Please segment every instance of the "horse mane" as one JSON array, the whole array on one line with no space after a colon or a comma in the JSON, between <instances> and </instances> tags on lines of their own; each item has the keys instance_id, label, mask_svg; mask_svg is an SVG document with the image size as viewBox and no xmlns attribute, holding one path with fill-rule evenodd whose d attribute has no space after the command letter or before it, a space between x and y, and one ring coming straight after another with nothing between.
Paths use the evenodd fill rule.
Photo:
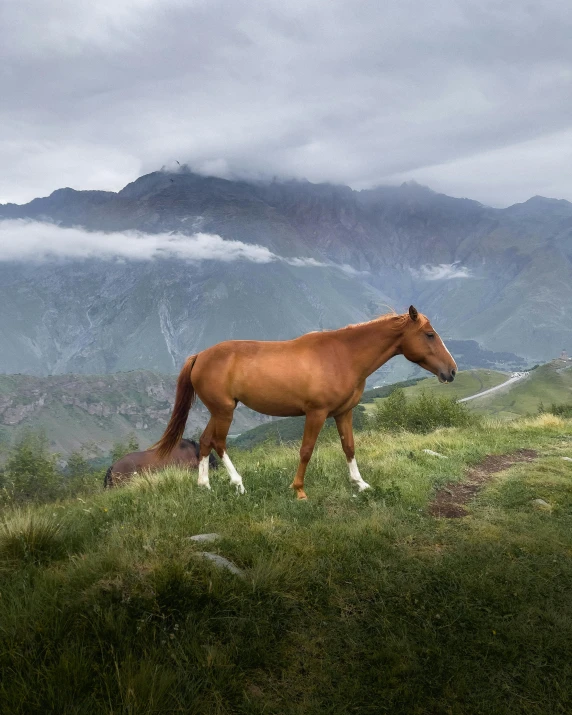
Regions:
<instances>
[{"instance_id":1,"label":"horse mane","mask_svg":"<svg viewBox=\"0 0 572 715\"><path fill-rule=\"evenodd\" d=\"M394 310L393 313L387 313L380 315L380 316L369 321L364 321L359 323L351 324L339 330L350 330L364 326L373 323L389 322L390 319L399 319L393 329L400 329L407 321L409 317L409 313L401 314L397 314Z\"/></svg>"}]
</instances>

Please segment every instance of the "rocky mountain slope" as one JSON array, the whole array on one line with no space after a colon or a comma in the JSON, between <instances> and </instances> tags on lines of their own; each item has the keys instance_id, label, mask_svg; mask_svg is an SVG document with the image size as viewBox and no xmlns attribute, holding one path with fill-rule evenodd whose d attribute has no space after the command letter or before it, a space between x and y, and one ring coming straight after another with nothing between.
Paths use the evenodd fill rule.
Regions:
<instances>
[{"instance_id":1,"label":"rocky mountain slope","mask_svg":"<svg viewBox=\"0 0 572 715\"><path fill-rule=\"evenodd\" d=\"M156 172L140 178L117 193L62 189L23 206L0 205L0 218L37 220L101 231L125 231L193 233L199 231L262 246L282 257L312 259L324 265L208 260L193 262L169 258L135 261L106 260L22 262L0 261L0 371L36 373L105 373L136 368L175 372L186 355L228 338L283 339L315 329L330 328L374 317L388 304L402 311L411 301L430 316L443 337L477 341L491 350L516 353L531 361L553 359L563 348L572 349L572 316L565 306L572 304L572 203L538 197L501 211L466 199L454 199L413 184L356 192L347 187L296 182L251 183L198 176L185 169L178 173ZM411 368L396 363L394 379L407 377Z\"/></svg>"},{"instance_id":2,"label":"rocky mountain slope","mask_svg":"<svg viewBox=\"0 0 572 715\"><path fill-rule=\"evenodd\" d=\"M45 433L53 450L65 455L84 447L91 458L107 455L114 442L123 440L130 434L136 434L141 447L145 448L157 440L163 432L171 413L175 392L176 376L139 370L109 375L76 375L70 374L46 377L37 377L26 375L0 375L0 445L10 442L15 435L26 429L41 430ZM271 419L239 405L231 429L231 434L249 429ZM198 401L189 415L186 434L192 435L205 426L208 419L208 410Z\"/></svg>"}]
</instances>

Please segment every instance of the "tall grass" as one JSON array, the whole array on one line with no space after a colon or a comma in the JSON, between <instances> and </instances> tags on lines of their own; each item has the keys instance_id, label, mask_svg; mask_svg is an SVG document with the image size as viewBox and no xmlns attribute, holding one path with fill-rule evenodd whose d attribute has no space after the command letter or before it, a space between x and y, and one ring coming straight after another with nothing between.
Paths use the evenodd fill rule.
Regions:
<instances>
[{"instance_id":1,"label":"tall grass","mask_svg":"<svg viewBox=\"0 0 572 715\"><path fill-rule=\"evenodd\" d=\"M14 714L61 713L332 714L548 714L569 712L572 704L572 568L570 532L572 525L572 471L562 456L572 456L572 422L544 417L507 425L485 422L478 428L442 428L429 434L367 432L357 435L357 460L372 489L354 497L340 445L327 433L319 442L307 473L308 503L298 503L288 486L297 465L298 449L286 446L233 452L232 457L243 476L248 494L239 497L221 469L211 476L212 492L197 488L196 475L172 469L118 489L26 509L5 509L6 528L0 534L0 602L0 711ZM512 452L520 447L538 450L539 459L498 474L468 506L470 517L452 521L430 517L426 508L438 487L463 479L466 469L490 453ZM200 557L202 550L214 551L236 563L247 576L241 580ZM220 540L207 546L188 539L193 534L218 532ZM550 512L537 512L531 502L540 497L551 504ZM449 457L438 460L422 451L428 447Z\"/></svg>"}]
</instances>

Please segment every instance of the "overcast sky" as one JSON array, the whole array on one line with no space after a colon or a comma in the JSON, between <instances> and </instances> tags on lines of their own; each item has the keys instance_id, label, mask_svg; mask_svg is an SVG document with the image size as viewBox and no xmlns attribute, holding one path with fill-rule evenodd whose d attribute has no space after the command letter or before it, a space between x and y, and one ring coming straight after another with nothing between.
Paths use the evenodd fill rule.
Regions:
<instances>
[{"instance_id":1,"label":"overcast sky","mask_svg":"<svg viewBox=\"0 0 572 715\"><path fill-rule=\"evenodd\" d=\"M569 0L546 0L542 2L471 0L263 0L0 0L0 202L23 202L63 187L117 190L141 174L181 161L202 172L225 176L279 176L345 183L357 188L415 180L455 196L467 196L495 206L505 206L537 194L572 200L572 6Z\"/></svg>"}]
</instances>

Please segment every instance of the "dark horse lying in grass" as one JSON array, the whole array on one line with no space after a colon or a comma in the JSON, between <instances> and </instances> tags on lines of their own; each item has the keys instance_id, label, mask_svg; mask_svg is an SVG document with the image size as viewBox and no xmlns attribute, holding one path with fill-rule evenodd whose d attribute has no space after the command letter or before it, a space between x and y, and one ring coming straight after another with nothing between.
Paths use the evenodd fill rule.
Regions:
<instances>
[{"instance_id":1,"label":"dark horse lying in grass","mask_svg":"<svg viewBox=\"0 0 572 715\"><path fill-rule=\"evenodd\" d=\"M107 471L104 481L104 488L116 486L129 481L132 476L145 472L157 471L167 466L179 466L183 468L196 468L199 463L200 445L193 440L182 439L177 447L166 457L160 457L155 450L149 450L127 454L115 462ZM218 465L212 453L209 458L209 465L215 469Z\"/></svg>"},{"instance_id":2,"label":"dark horse lying in grass","mask_svg":"<svg viewBox=\"0 0 572 715\"><path fill-rule=\"evenodd\" d=\"M272 342L237 340L222 342L188 358L179 375L174 409L165 433L155 447L160 457L167 457L179 442L184 431L189 411L197 395L210 412L211 418L200 439L200 458L198 484L209 488L209 455L213 448L222 460L234 485L243 494L243 480L226 453L226 439L236 406L239 402L267 416L306 416L298 469L292 485L300 499L305 499L304 475L320 430L328 416L335 419L349 469L350 478L360 491L370 486L361 478L355 459L352 425L352 410L360 401L367 377L394 356L401 355L436 375L440 382L453 382L457 368L456 363L427 318L411 306L407 314L383 316L371 321L336 330L309 333L293 340Z\"/></svg>"}]
</instances>

